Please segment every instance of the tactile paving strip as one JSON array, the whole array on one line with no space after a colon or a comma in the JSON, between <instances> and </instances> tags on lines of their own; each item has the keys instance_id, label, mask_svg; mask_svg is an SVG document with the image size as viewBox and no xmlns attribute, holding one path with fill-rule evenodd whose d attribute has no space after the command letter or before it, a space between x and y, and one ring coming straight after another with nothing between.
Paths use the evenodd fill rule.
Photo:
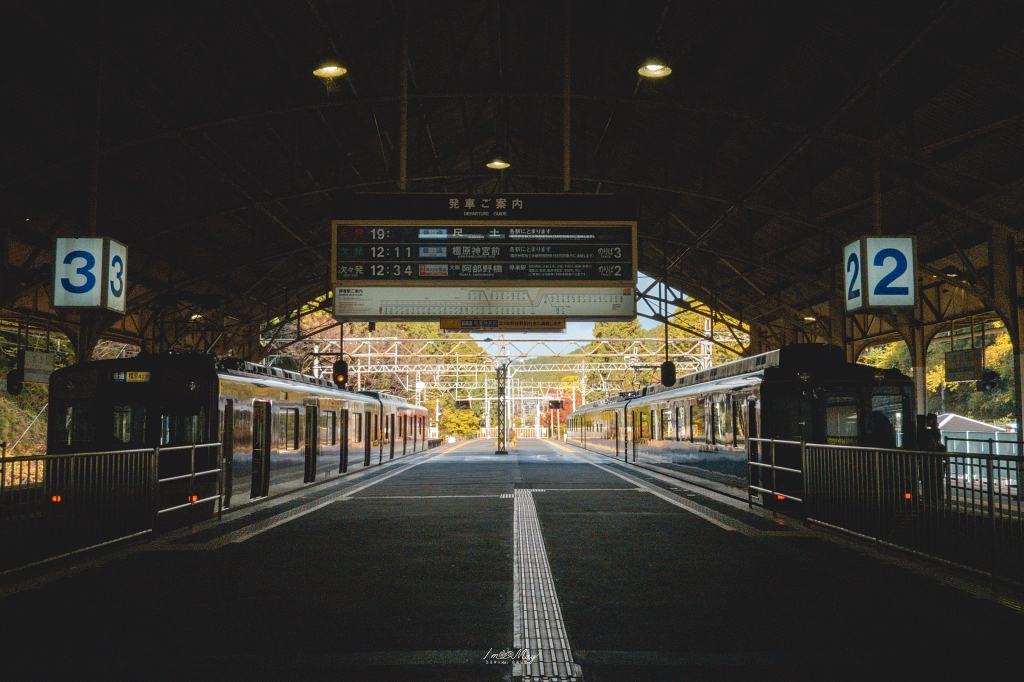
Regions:
<instances>
[{"instance_id":1,"label":"tactile paving strip","mask_svg":"<svg viewBox=\"0 0 1024 682\"><path fill-rule=\"evenodd\" d=\"M522 679L532 681L577 680L582 678L580 669L573 659L556 592L531 490L517 488L514 499L514 598L515 620L514 646L518 650L526 650L526 655L538 657L531 662L521 662Z\"/></svg>"}]
</instances>

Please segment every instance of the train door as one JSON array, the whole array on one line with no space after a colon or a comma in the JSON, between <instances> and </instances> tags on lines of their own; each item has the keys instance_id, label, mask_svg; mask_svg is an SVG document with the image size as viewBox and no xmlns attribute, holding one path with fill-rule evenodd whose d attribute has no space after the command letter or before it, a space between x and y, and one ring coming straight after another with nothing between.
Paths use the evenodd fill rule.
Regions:
<instances>
[{"instance_id":1,"label":"train door","mask_svg":"<svg viewBox=\"0 0 1024 682\"><path fill-rule=\"evenodd\" d=\"M615 444L615 452L616 460L619 455L619 432L620 430L619 415L616 411L614 414L615 420L614 432Z\"/></svg>"},{"instance_id":2,"label":"train door","mask_svg":"<svg viewBox=\"0 0 1024 682\"><path fill-rule=\"evenodd\" d=\"M746 445L748 462L761 463L761 444L753 440L760 437L758 426L756 400L751 399L746 402L746 410L747 438ZM761 467L748 465L748 481L751 486L762 487ZM760 492L755 495L760 498Z\"/></svg>"},{"instance_id":3,"label":"train door","mask_svg":"<svg viewBox=\"0 0 1024 682\"><path fill-rule=\"evenodd\" d=\"M266 497L269 493L271 438L271 403L266 401L253 401L253 437L252 470L250 498Z\"/></svg>"},{"instance_id":4,"label":"train door","mask_svg":"<svg viewBox=\"0 0 1024 682\"><path fill-rule=\"evenodd\" d=\"M363 436L364 442L364 467L369 467L371 462L371 448L372 424L371 426L372 416L370 413L363 413L363 420L365 424L365 432Z\"/></svg>"},{"instance_id":5,"label":"train door","mask_svg":"<svg viewBox=\"0 0 1024 682\"><path fill-rule=\"evenodd\" d=\"M378 448L378 464L382 464L385 434L384 432L386 428L385 423L386 416L382 407L379 414L374 413L374 433Z\"/></svg>"},{"instance_id":6,"label":"train door","mask_svg":"<svg viewBox=\"0 0 1024 682\"><path fill-rule=\"evenodd\" d=\"M396 420L396 416L393 411L389 416L388 429L389 451L389 459L394 459L396 434L395 430Z\"/></svg>"},{"instance_id":7,"label":"train door","mask_svg":"<svg viewBox=\"0 0 1024 682\"><path fill-rule=\"evenodd\" d=\"M340 458L339 473L346 473L348 467L349 445L349 409L341 409L340 439Z\"/></svg>"},{"instance_id":8,"label":"train door","mask_svg":"<svg viewBox=\"0 0 1024 682\"><path fill-rule=\"evenodd\" d=\"M769 424L763 425L769 437L784 440L814 442L814 404L811 397L803 395L782 395L771 398L770 410L765 413L770 415ZM802 478L800 474L774 469L775 479L772 479L773 470L766 469L762 472L764 487L777 491L776 497L771 500L773 508L780 512L795 509L795 502L788 500L787 496L802 498L803 492ZM762 459L767 463L773 463L777 467L796 470L802 470L801 446L797 445L775 443L773 452L762 453Z\"/></svg>"},{"instance_id":9,"label":"train door","mask_svg":"<svg viewBox=\"0 0 1024 682\"><path fill-rule=\"evenodd\" d=\"M319 446L319 409L315 406L307 405L305 412L304 472L304 483L313 483L316 478L316 469Z\"/></svg>"},{"instance_id":10,"label":"train door","mask_svg":"<svg viewBox=\"0 0 1024 682\"><path fill-rule=\"evenodd\" d=\"M234 399L226 399L223 412L223 426L221 438L222 445L223 479L222 487L223 495L222 506L226 508L230 506L233 483L234 428Z\"/></svg>"},{"instance_id":11,"label":"train door","mask_svg":"<svg viewBox=\"0 0 1024 682\"><path fill-rule=\"evenodd\" d=\"M408 415L403 413L402 418L401 426L402 442L402 454L404 457L407 453L408 429Z\"/></svg>"}]
</instances>

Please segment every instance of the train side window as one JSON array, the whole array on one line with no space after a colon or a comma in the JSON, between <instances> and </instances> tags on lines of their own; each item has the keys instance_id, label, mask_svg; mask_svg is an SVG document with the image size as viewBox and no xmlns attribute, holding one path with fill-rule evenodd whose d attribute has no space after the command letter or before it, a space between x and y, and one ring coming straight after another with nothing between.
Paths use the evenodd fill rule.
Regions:
<instances>
[{"instance_id":1,"label":"train side window","mask_svg":"<svg viewBox=\"0 0 1024 682\"><path fill-rule=\"evenodd\" d=\"M666 409L662 411L661 423L662 425L662 440L672 440L675 435L674 422L672 419L672 413L671 409Z\"/></svg>"},{"instance_id":2,"label":"train side window","mask_svg":"<svg viewBox=\"0 0 1024 682\"><path fill-rule=\"evenodd\" d=\"M734 427L732 444L736 446L746 438L746 424L747 416L744 407L744 401L738 400L733 402L733 419Z\"/></svg>"},{"instance_id":3,"label":"train side window","mask_svg":"<svg viewBox=\"0 0 1024 682\"><path fill-rule=\"evenodd\" d=\"M677 423L677 440L689 440L689 432L686 419L687 413L687 407L676 407Z\"/></svg>"},{"instance_id":4,"label":"train side window","mask_svg":"<svg viewBox=\"0 0 1024 682\"><path fill-rule=\"evenodd\" d=\"M290 450L297 450L299 446L299 440L298 436L299 428L299 412L298 408L282 408L278 414L278 439L280 449L285 451Z\"/></svg>"},{"instance_id":5,"label":"train side window","mask_svg":"<svg viewBox=\"0 0 1024 682\"><path fill-rule=\"evenodd\" d=\"M320 415L320 441L322 445L337 445L337 412L333 411L323 411Z\"/></svg>"},{"instance_id":6,"label":"train side window","mask_svg":"<svg viewBox=\"0 0 1024 682\"><path fill-rule=\"evenodd\" d=\"M145 442L146 408L144 404L118 405L113 406L113 445L115 449L124 446L131 447L142 446Z\"/></svg>"},{"instance_id":7,"label":"train side window","mask_svg":"<svg viewBox=\"0 0 1024 682\"><path fill-rule=\"evenodd\" d=\"M732 442L733 437L732 420L729 408L731 403L723 398L717 399L712 403L714 424L713 442L720 444L728 444Z\"/></svg>"},{"instance_id":8,"label":"train side window","mask_svg":"<svg viewBox=\"0 0 1024 682\"><path fill-rule=\"evenodd\" d=\"M363 413L358 412L351 416L355 417L351 421L354 434L354 442L361 443L363 438L363 429L362 425L363 421Z\"/></svg>"},{"instance_id":9,"label":"train side window","mask_svg":"<svg viewBox=\"0 0 1024 682\"><path fill-rule=\"evenodd\" d=\"M879 448L902 448L904 436L904 422L903 415L904 411L903 396L896 394L884 395L874 394L871 399L871 420L870 424L872 445Z\"/></svg>"},{"instance_id":10,"label":"train side window","mask_svg":"<svg viewBox=\"0 0 1024 682\"><path fill-rule=\"evenodd\" d=\"M828 396L825 400L825 435L827 444L840 445L859 445L858 413L858 402L856 396Z\"/></svg>"},{"instance_id":11,"label":"train side window","mask_svg":"<svg viewBox=\"0 0 1024 682\"><path fill-rule=\"evenodd\" d=\"M691 429L690 440L693 442L699 442L704 440L706 436L705 425L705 406L702 401L692 404L690 410L690 423Z\"/></svg>"}]
</instances>

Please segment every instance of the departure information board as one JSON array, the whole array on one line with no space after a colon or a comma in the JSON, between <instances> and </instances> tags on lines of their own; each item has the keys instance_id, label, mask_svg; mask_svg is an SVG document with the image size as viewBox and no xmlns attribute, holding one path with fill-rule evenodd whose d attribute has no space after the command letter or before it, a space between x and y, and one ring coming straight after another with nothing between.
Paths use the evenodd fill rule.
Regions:
<instances>
[{"instance_id":1,"label":"departure information board","mask_svg":"<svg viewBox=\"0 0 1024 682\"><path fill-rule=\"evenodd\" d=\"M457 283L499 281L536 284L563 283L585 285L634 283L634 229L632 225L554 224L505 225L480 223L468 225L464 223L417 225L398 224L370 225L360 222L336 221L335 226L337 237L335 249L336 281L340 283L373 285L393 282L408 286L423 284L438 286L448 281Z\"/></svg>"},{"instance_id":2,"label":"departure information board","mask_svg":"<svg viewBox=\"0 0 1024 682\"><path fill-rule=\"evenodd\" d=\"M634 315L633 291L637 274L637 207L635 201L608 195L471 195L372 194L339 196L332 225L332 271L336 317L353 320L430 319L452 316L554 316L572 319L628 319Z\"/></svg>"}]
</instances>

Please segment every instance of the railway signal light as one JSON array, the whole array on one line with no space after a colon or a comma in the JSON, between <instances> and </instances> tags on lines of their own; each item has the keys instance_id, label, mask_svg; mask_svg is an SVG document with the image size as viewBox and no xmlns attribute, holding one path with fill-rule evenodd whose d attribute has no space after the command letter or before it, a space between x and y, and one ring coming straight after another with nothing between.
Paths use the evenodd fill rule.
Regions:
<instances>
[{"instance_id":1,"label":"railway signal light","mask_svg":"<svg viewBox=\"0 0 1024 682\"><path fill-rule=\"evenodd\" d=\"M673 386L676 382L676 367L674 362L667 360L661 364L661 382L664 386L669 387Z\"/></svg>"},{"instance_id":2,"label":"railway signal light","mask_svg":"<svg viewBox=\"0 0 1024 682\"><path fill-rule=\"evenodd\" d=\"M550 410L559 410L563 409L563 400L549 400L549 404L548 406Z\"/></svg>"},{"instance_id":3,"label":"railway signal light","mask_svg":"<svg viewBox=\"0 0 1024 682\"><path fill-rule=\"evenodd\" d=\"M348 369L347 362L342 359L339 359L333 364L332 375L333 380L339 388L345 388L347 383L348 375Z\"/></svg>"},{"instance_id":4,"label":"railway signal light","mask_svg":"<svg viewBox=\"0 0 1024 682\"><path fill-rule=\"evenodd\" d=\"M24 374L22 368L16 368L9 371L7 375L6 389L9 394L15 396L20 394L24 388L24 384L23 380Z\"/></svg>"},{"instance_id":5,"label":"railway signal light","mask_svg":"<svg viewBox=\"0 0 1024 682\"><path fill-rule=\"evenodd\" d=\"M978 391L986 392L990 392L996 389L998 386L1000 378L999 374L995 370L987 369L983 371L981 380L977 382L976 387Z\"/></svg>"}]
</instances>

